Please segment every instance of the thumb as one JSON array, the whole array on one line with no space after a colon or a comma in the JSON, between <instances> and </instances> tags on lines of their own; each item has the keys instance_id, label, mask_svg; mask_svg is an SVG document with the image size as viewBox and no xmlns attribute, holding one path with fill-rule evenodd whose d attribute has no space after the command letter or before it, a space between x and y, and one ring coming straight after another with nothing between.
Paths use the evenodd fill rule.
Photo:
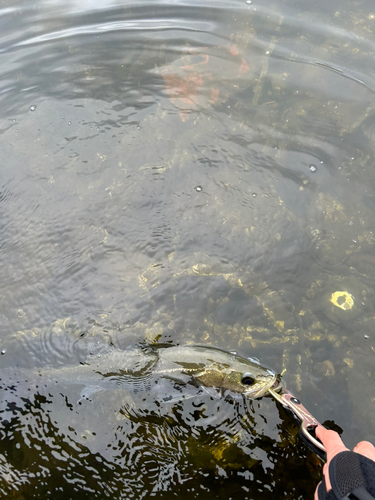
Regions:
<instances>
[{"instance_id":1,"label":"thumb","mask_svg":"<svg viewBox=\"0 0 375 500\"><path fill-rule=\"evenodd\" d=\"M327 429L322 426L318 426L315 430L316 435L322 442L326 449L327 453L327 464L331 461L334 456L343 451L348 451L348 448L344 444L337 432Z\"/></svg>"},{"instance_id":2,"label":"thumb","mask_svg":"<svg viewBox=\"0 0 375 500\"><path fill-rule=\"evenodd\" d=\"M338 433L334 431L326 429L326 428L320 425L314 430L316 435L322 442L326 449L327 455L327 462L323 470L325 479L326 489L328 493L331 488L331 485L328 471L330 462L334 456L343 451L349 450L345 446Z\"/></svg>"}]
</instances>

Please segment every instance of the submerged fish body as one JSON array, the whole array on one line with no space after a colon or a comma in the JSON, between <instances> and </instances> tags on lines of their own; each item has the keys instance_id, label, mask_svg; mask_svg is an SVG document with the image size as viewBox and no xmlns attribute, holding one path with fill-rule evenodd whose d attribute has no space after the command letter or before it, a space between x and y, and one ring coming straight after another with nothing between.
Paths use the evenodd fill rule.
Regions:
<instances>
[{"instance_id":1,"label":"submerged fish body","mask_svg":"<svg viewBox=\"0 0 375 500\"><path fill-rule=\"evenodd\" d=\"M113 388L114 385L120 385L129 386L129 389L140 384L140 382L151 377L153 370L158 360L158 354L150 350L139 349L129 350L122 350L113 349L107 353L90 357L87 361L75 366L67 366L55 369L41 369L38 374L63 383L70 384L92 385L97 384L103 387Z\"/></svg>"},{"instance_id":2,"label":"submerged fish body","mask_svg":"<svg viewBox=\"0 0 375 500\"><path fill-rule=\"evenodd\" d=\"M9 396L17 396L20 401L24 396L25 388L32 393L39 393L42 387L48 388L55 384L64 385L80 385L84 387L81 393L81 398L88 399L96 392L119 387L132 392L147 391L170 390L171 385L161 383L168 381L180 387L196 387L213 388L220 394L229 391L254 399L265 395L271 387L279 384L277 375L271 370L238 355L218 348L205 346L176 346L174 347L155 347L122 351L114 349L102 355L91 356L86 363L58 368L41 368L36 372L0 370L0 389L1 399L0 410L9 403ZM12 386L12 393L8 391Z\"/></svg>"}]
</instances>

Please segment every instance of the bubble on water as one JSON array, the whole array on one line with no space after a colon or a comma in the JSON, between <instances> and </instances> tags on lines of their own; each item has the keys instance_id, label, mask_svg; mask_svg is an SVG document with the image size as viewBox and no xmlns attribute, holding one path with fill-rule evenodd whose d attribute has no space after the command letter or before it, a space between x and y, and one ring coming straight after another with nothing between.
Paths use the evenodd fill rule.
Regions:
<instances>
[{"instance_id":1,"label":"bubble on water","mask_svg":"<svg viewBox=\"0 0 375 500\"><path fill-rule=\"evenodd\" d=\"M322 164L325 162L322 160L319 162Z\"/></svg>"},{"instance_id":2,"label":"bubble on water","mask_svg":"<svg viewBox=\"0 0 375 500\"><path fill-rule=\"evenodd\" d=\"M3 355L7 352L6 349L2 349L4 350L1 350L1 355Z\"/></svg>"},{"instance_id":3,"label":"bubble on water","mask_svg":"<svg viewBox=\"0 0 375 500\"><path fill-rule=\"evenodd\" d=\"M312 164L312 165L309 166L309 170L312 172L316 172L317 171L317 167L316 166Z\"/></svg>"},{"instance_id":4,"label":"bubble on water","mask_svg":"<svg viewBox=\"0 0 375 500\"><path fill-rule=\"evenodd\" d=\"M13 119L12 122L15 123L16 123L16 119Z\"/></svg>"},{"instance_id":5,"label":"bubble on water","mask_svg":"<svg viewBox=\"0 0 375 500\"><path fill-rule=\"evenodd\" d=\"M142 128L139 126L137 126L137 129L140 130Z\"/></svg>"},{"instance_id":6,"label":"bubble on water","mask_svg":"<svg viewBox=\"0 0 375 500\"><path fill-rule=\"evenodd\" d=\"M369 335L366 335L365 333L364 337L365 339L369 339Z\"/></svg>"},{"instance_id":7,"label":"bubble on water","mask_svg":"<svg viewBox=\"0 0 375 500\"><path fill-rule=\"evenodd\" d=\"M35 111L36 109L36 105L32 105L31 107L30 105L30 111Z\"/></svg>"},{"instance_id":8,"label":"bubble on water","mask_svg":"<svg viewBox=\"0 0 375 500\"><path fill-rule=\"evenodd\" d=\"M267 50L266 53L268 56L270 53L270 51Z\"/></svg>"},{"instance_id":9,"label":"bubble on water","mask_svg":"<svg viewBox=\"0 0 375 500\"><path fill-rule=\"evenodd\" d=\"M19 309L18 311L17 309L17 314L19 318L21 318L25 316L25 312L21 309Z\"/></svg>"},{"instance_id":10,"label":"bubble on water","mask_svg":"<svg viewBox=\"0 0 375 500\"><path fill-rule=\"evenodd\" d=\"M203 187L199 185L194 188L197 192L201 192L203 188L201 188Z\"/></svg>"},{"instance_id":11,"label":"bubble on water","mask_svg":"<svg viewBox=\"0 0 375 500\"><path fill-rule=\"evenodd\" d=\"M352 226L353 225L353 221L349 221L349 225Z\"/></svg>"},{"instance_id":12,"label":"bubble on water","mask_svg":"<svg viewBox=\"0 0 375 500\"><path fill-rule=\"evenodd\" d=\"M69 120L68 125L71 125L71 121L70 122Z\"/></svg>"},{"instance_id":13,"label":"bubble on water","mask_svg":"<svg viewBox=\"0 0 375 500\"><path fill-rule=\"evenodd\" d=\"M255 197L253 198L257 197L257 193L252 193L252 197Z\"/></svg>"},{"instance_id":14,"label":"bubble on water","mask_svg":"<svg viewBox=\"0 0 375 500\"><path fill-rule=\"evenodd\" d=\"M252 2L252 0L246 0L246 4L250 5Z\"/></svg>"}]
</instances>

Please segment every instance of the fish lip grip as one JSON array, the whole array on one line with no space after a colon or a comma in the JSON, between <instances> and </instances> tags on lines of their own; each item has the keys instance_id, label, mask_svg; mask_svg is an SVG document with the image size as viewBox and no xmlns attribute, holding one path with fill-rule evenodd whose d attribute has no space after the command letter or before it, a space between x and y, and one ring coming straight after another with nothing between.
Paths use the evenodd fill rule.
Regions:
<instances>
[{"instance_id":1,"label":"fish lip grip","mask_svg":"<svg viewBox=\"0 0 375 500\"><path fill-rule=\"evenodd\" d=\"M287 411L291 412L295 419L298 421L300 429L300 436L307 446L319 456L324 459L326 458L326 450L323 444L312 434L318 426L323 427L318 421L302 404L299 399L294 396L290 391L284 388L280 392L276 392L274 388L268 390L273 398L277 400Z\"/></svg>"}]
</instances>

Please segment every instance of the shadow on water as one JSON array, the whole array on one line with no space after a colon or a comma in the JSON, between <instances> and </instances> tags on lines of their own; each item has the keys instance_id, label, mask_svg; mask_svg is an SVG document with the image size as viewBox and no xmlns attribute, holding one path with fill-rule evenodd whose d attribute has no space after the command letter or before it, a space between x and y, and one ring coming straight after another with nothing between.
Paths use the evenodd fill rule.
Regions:
<instances>
[{"instance_id":1,"label":"shadow on water","mask_svg":"<svg viewBox=\"0 0 375 500\"><path fill-rule=\"evenodd\" d=\"M268 398L253 402L212 398L208 395L164 405L148 396L135 395L136 406L129 405L129 396L117 389L92 395L92 400L79 403L79 390L59 384L37 387L19 376L45 366L69 370L81 362L84 352L99 352L103 345L124 349L155 342L177 345L196 343L237 349L282 373L287 385L321 421L333 420L344 429L343 437L350 447L361 439L375 440L375 401L373 393L375 337L374 178L374 15L371 3L278 1L181 2L57 1L3 0L0 9L0 320L0 367L2 412L0 463L1 493L11 498L173 498L181 496L228 498L311 498L321 473L321 464L299 440L296 424Z\"/></svg>"}]
</instances>

